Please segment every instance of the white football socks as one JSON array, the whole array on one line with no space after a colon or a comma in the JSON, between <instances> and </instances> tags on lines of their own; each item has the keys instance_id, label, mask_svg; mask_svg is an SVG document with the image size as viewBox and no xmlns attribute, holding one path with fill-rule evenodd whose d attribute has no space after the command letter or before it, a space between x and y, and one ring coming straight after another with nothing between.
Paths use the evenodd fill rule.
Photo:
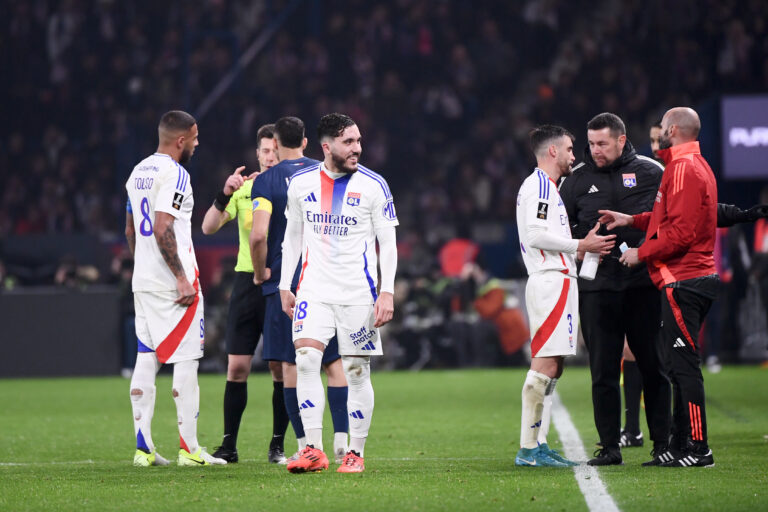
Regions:
<instances>
[{"instance_id":1,"label":"white football socks","mask_svg":"<svg viewBox=\"0 0 768 512\"><path fill-rule=\"evenodd\" d=\"M522 391L522 406L521 423L520 444L522 448L530 449L538 447L537 440L539 428L541 424L544 396L551 379L545 375L533 370L528 370Z\"/></svg>"},{"instance_id":2,"label":"white football socks","mask_svg":"<svg viewBox=\"0 0 768 512\"><path fill-rule=\"evenodd\" d=\"M160 366L154 352L142 352L137 354L136 362L130 386L130 393L134 422L135 435L137 439L137 447L142 448L142 439L144 445L149 452L154 452L155 449L151 434L151 426L154 410L156 392L155 383L156 374Z\"/></svg>"},{"instance_id":3,"label":"white football socks","mask_svg":"<svg viewBox=\"0 0 768 512\"><path fill-rule=\"evenodd\" d=\"M185 449L190 453L194 453L198 450L197 429L197 420L199 412L199 392L197 371L198 367L198 360L180 361L174 364L173 381L173 394L176 405L181 448Z\"/></svg>"},{"instance_id":4,"label":"white football socks","mask_svg":"<svg viewBox=\"0 0 768 512\"><path fill-rule=\"evenodd\" d=\"M370 429L372 413L374 408L374 393L370 377L370 357L342 356L342 362L348 385L348 408L350 420L350 442L349 449L358 452L363 458L364 446Z\"/></svg>"},{"instance_id":5,"label":"white football socks","mask_svg":"<svg viewBox=\"0 0 768 512\"><path fill-rule=\"evenodd\" d=\"M543 404L541 423L541 426L538 433L537 440L539 444L543 444L547 443L547 437L551 422L551 410L554 390L558 379L553 377L546 389Z\"/></svg>"},{"instance_id":6,"label":"white football socks","mask_svg":"<svg viewBox=\"0 0 768 512\"><path fill-rule=\"evenodd\" d=\"M296 348L297 394L300 413L306 436L306 443L313 446L317 449L323 450L322 439L322 423L325 404L325 393L320 373L323 353L322 351L311 347Z\"/></svg>"}]
</instances>

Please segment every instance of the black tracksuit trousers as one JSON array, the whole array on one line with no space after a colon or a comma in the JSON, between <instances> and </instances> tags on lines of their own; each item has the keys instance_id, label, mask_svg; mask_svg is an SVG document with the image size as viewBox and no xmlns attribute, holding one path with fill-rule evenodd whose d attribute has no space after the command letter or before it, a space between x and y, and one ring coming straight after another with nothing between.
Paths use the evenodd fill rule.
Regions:
<instances>
[{"instance_id":1,"label":"black tracksuit trousers","mask_svg":"<svg viewBox=\"0 0 768 512\"><path fill-rule=\"evenodd\" d=\"M707 432L704 385L701 369L701 353L698 341L700 328L716 294L718 283L718 278L714 275L677 282L662 288L661 303L662 325L659 349L662 362L672 384L673 396L673 424L672 431L674 443L679 447L684 447L689 439L702 449L707 447Z\"/></svg>"},{"instance_id":2,"label":"black tracksuit trousers","mask_svg":"<svg viewBox=\"0 0 768 512\"><path fill-rule=\"evenodd\" d=\"M622 413L620 387L621 361L625 336L642 375L647 420L651 439L657 444L664 445L668 440L671 424L670 410L671 406L670 385L659 358L658 342L661 310L661 293L654 287L642 287L619 291L597 291L581 292L579 297L580 323L588 351L592 382L592 397L595 423L603 448L618 448L619 444Z\"/></svg>"}]
</instances>

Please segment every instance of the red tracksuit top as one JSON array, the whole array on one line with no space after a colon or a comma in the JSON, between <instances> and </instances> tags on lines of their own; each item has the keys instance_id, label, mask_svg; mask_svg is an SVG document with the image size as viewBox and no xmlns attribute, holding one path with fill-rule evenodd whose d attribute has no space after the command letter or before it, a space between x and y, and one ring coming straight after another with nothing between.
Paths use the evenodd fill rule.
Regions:
<instances>
[{"instance_id":1,"label":"red tracksuit top","mask_svg":"<svg viewBox=\"0 0 768 512\"><path fill-rule=\"evenodd\" d=\"M666 166L652 212L647 212L633 216L633 227L646 230L646 241L639 247L638 254L639 259L646 262L651 279L659 289L673 282L715 274L716 270L713 254L717 219L717 186L712 170L701 154L698 140L677 145L659 152Z\"/></svg>"}]
</instances>

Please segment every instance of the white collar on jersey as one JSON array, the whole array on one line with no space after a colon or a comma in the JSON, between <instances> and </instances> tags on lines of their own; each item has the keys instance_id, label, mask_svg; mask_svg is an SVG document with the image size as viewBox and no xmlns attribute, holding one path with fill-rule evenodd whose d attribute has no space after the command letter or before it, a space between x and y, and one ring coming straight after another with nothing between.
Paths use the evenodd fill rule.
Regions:
<instances>
[{"instance_id":1,"label":"white collar on jersey","mask_svg":"<svg viewBox=\"0 0 768 512\"><path fill-rule=\"evenodd\" d=\"M325 165L323 161L320 167L322 172L326 173L328 176L335 180L347 174L349 174L343 172L337 173L329 171Z\"/></svg>"}]
</instances>

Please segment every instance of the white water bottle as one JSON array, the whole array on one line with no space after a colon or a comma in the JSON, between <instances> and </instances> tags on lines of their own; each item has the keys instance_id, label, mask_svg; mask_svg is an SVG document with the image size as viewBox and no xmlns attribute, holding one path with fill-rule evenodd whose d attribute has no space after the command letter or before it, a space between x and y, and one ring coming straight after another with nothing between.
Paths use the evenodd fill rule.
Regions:
<instances>
[{"instance_id":1,"label":"white water bottle","mask_svg":"<svg viewBox=\"0 0 768 512\"><path fill-rule=\"evenodd\" d=\"M584 257L580 271L579 276L584 279L589 281L594 280L597 270L599 262L600 257L598 253L587 252Z\"/></svg>"}]
</instances>

